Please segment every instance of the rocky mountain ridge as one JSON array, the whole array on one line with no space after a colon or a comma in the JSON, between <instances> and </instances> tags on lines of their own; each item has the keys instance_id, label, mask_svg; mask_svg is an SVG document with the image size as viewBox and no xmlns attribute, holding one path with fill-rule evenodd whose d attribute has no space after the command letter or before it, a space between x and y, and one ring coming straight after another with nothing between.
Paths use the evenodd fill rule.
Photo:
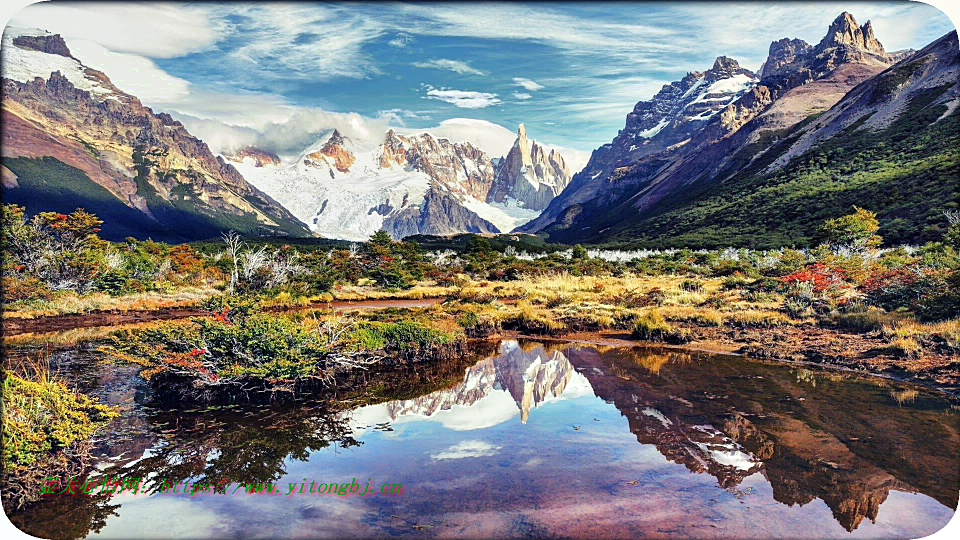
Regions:
<instances>
[{"instance_id":1,"label":"rocky mountain ridge","mask_svg":"<svg viewBox=\"0 0 960 540\"><path fill-rule=\"evenodd\" d=\"M487 233L508 231L533 217L567 186L570 178L569 168L560 153L528 139L524 128L521 124L515 143L507 156L495 161L470 142L453 142L426 132L402 135L390 128L375 147L344 137L337 129L321 138L294 159L281 163L267 163L254 157L249 149L228 157L250 181L280 201L320 235L360 241L382 227L396 238L419 234L445 234L465 232Z\"/></svg>"},{"instance_id":2,"label":"rocky mountain ridge","mask_svg":"<svg viewBox=\"0 0 960 540\"><path fill-rule=\"evenodd\" d=\"M663 150L634 158L623 146L605 145L594 152L589 167L574 177L570 187L550 204L539 218L519 229L527 232L546 231L552 240L566 242L633 242L637 236L652 238L654 233L641 224L652 218L666 228L691 221L672 210L708 192L732 194L734 179L758 174L753 168L764 164L759 174L771 175L793 158L825 143L829 136L849 127L852 122L834 123L834 111L851 107L840 102L860 87L872 86L872 98L859 100L860 115L884 109L874 120L899 115L921 90L930 90L930 85L922 82L916 69L896 66L909 66L922 54L896 55L900 62L886 53L869 24L859 27L851 14L843 13L831 24L825 37L814 47L800 40L786 39L772 42L769 56L760 71L759 81L716 113L692 137ZM806 146L788 145L786 140L799 131L816 131L822 135ZM949 60L928 65L925 71L936 68L942 82L951 84ZM709 245L731 241L738 236L729 233L704 235ZM869 120L865 126L885 130L890 124ZM951 89L931 103L950 103ZM723 196L731 211L740 212L731 197ZM612 173L595 164L616 162ZM670 211L672 225L656 215ZM756 225L744 215L743 227ZM675 245L692 240L686 236ZM667 241L661 236L657 236L658 243ZM889 77L891 70L901 75ZM703 221L702 229L712 226ZM690 224L684 230L695 231Z\"/></svg>"},{"instance_id":3,"label":"rocky mountain ridge","mask_svg":"<svg viewBox=\"0 0 960 540\"><path fill-rule=\"evenodd\" d=\"M104 73L88 68L73 57L60 36L8 28L3 37L3 153L5 200L25 205L29 211L54 210L68 213L81 206L107 220L103 235L114 240L132 236L179 241L216 237L230 229L250 234L310 235L306 227L269 196L247 183L234 167L212 153L208 147L168 115L143 106L137 98L116 88Z\"/></svg>"},{"instance_id":4,"label":"rocky mountain ridge","mask_svg":"<svg viewBox=\"0 0 960 540\"><path fill-rule=\"evenodd\" d=\"M586 166L574 176L563 195L554 199L537 219L519 228L526 232L534 232L548 225L557 218L559 212L573 204L587 201L598 194L604 187L602 181L613 174L615 170L645 157L675 150L689 143L710 125L710 121L751 90L759 80L755 74L739 65L736 60L720 55L711 68L703 72L693 71L680 80L666 85L649 101L640 101L627 116L625 126L612 141L595 150Z\"/></svg>"}]
</instances>

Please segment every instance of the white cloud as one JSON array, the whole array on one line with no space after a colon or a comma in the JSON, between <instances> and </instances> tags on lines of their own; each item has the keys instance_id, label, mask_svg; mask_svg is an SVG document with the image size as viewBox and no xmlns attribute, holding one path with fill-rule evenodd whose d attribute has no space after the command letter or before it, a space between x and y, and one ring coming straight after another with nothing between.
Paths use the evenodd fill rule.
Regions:
<instances>
[{"instance_id":1,"label":"white cloud","mask_svg":"<svg viewBox=\"0 0 960 540\"><path fill-rule=\"evenodd\" d=\"M171 109L203 118L216 119L226 123L260 129L269 124L285 121L302 108L292 104L278 95L248 92L236 92L230 93L192 89L188 97L172 101L161 101L156 103L156 107L163 109Z\"/></svg>"},{"instance_id":2,"label":"white cloud","mask_svg":"<svg viewBox=\"0 0 960 540\"><path fill-rule=\"evenodd\" d=\"M253 128L231 125L215 119L201 118L179 112L175 110L169 110L171 116L182 123L189 133L206 143L214 153L229 154L241 148L257 144L259 132Z\"/></svg>"},{"instance_id":3,"label":"white cloud","mask_svg":"<svg viewBox=\"0 0 960 540\"><path fill-rule=\"evenodd\" d=\"M484 75L484 72L471 66L466 62L448 59L434 59L424 62L416 62L412 64L416 67L447 70L462 74L467 74Z\"/></svg>"},{"instance_id":4,"label":"white cloud","mask_svg":"<svg viewBox=\"0 0 960 540\"><path fill-rule=\"evenodd\" d=\"M403 48L405 47L414 41L414 38L408 34L400 32L397 37L389 41L388 44L393 47L399 48Z\"/></svg>"},{"instance_id":5,"label":"white cloud","mask_svg":"<svg viewBox=\"0 0 960 540\"><path fill-rule=\"evenodd\" d=\"M96 43L86 40L70 38L66 40L71 53L85 65L107 73L114 85L125 92L134 95L146 104L162 102L170 103L188 97L190 92L190 83L183 79L170 75L161 69L151 60L138 54L113 52Z\"/></svg>"},{"instance_id":6,"label":"white cloud","mask_svg":"<svg viewBox=\"0 0 960 540\"><path fill-rule=\"evenodd\" d=\"M138 54L156 58L172 58L210 48L222 35L225 25L207 16L204 10L176 4L157 3L149 4L110 2L57 3L51 2L31 5L16 13L9 24L13 26L34 27L61 34L66 39L72 38L95 42L112 51Z\"/></svg>"},{"instance_id":7,"label":"white cloud","mask_svg":"<svg viewBox=\"0 0 960 540\"><path fill-rule=\"evenodd\" d=\"M529 99L533 96L532 95L528 93L518 92L514 92L513 95L516 98L520 100L525 100Z\"/></svg>"},{"instance_id":8,"label":"white cloud","mask_svg":"<svg viewBox=\"0 0 960 540\"><path fill-rule=\"evenodd\" d=\"M514 84L523 88L529 91L537 91L545 87L544 86L536 82L526 78L513 78Z\"/></svg>"},{"instance_id":9,"label":"white cloud","mask_svg":"<svg viewBox=\"0 0 960 540\"><path fill-rule=\"evenodd\" d=\"M431 458L436 460L453 459L459 459L495 455L501 447L493 445L484 441L476 440L467 440L450 447L445 451L431 455Z\"/></svg>"},{"instance_id":10,"label":"white cloud","mask_svg":"<svg viewBox=\"0 0 960 540\"><path fill-rule=\"evenodd\" d=\"M298 153L317 140L319 136L334 129L339 130L342 135L363 146L372 146L382 142L384 134L390 126L387 118L371 118L355 113L338 113L315 108L297 110L287 121L267 125L262 131L258 144L279 154Z\"/></svg>"},{"instance_id":11,"label":"white cloud","mask_svg":"<svg viewBox=\"0 0 960 540\"><path fill-rule=\"evenodd\" d=\"M332 112L321 109L287 106L286 116L254 127L237 125L217 118L205 118L177 111L170 112L178 120L193 134L208 143L215 153L229 153L245 146L253 145L282 156L296 155L334 129L338 130L346 137L363 147L371 147L382 142L384 134L389 127L390 121L389 117L371 118L355 113L344 113Z\"/></svg>"},{"instance_id":12,"label":"white cloud","mask_svg":"<svg viewBox=\"0 0 960 540\"><path fill-rule=\"evenodd\" d=\"M502 126L485 120L467 118L453 118L442 121L438 126L421 129L405 129L402 133L409 134L428 132L438 138L444 138L454 142L469 142L479 148L490 157L500 157L506 155L516 139L516 132Z\"/></svg>"},{"instance_id":13,"label":"white cloud","mask_svg":"<svg viewBox=\"0 0 960 540\"><path fill-rule=\"evenodd\" d=\"M488 107L502 102L495 93L491 93L441 88L439 89L426 85L425 88L427 89L426 98L440 100L451 104L460 108L475 109Z\"/></svg>"},{"instance_id":14,"label":"white cloud","mask_svg":"<svg viewBox=\"0 0 960 540\"><path fill-rule=\"evenodd\" d=\"M418 120L430 119L430 116L406 109L394 108L395 109L382 110L378 111L377 118L385 118L390 124L400 126L405 126L405 120L409 119Z\"/></svg>"}]
</instances>

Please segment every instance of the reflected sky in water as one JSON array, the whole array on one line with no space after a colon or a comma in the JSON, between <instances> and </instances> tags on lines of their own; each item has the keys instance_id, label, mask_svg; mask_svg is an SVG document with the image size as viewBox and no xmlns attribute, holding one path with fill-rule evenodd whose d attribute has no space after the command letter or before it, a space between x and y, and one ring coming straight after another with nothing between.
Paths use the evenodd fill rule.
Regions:
<instances>
[{"instance_id":1,"label":"reflected sky in water","mask_svg":"<svg viewBox=\"0 0 960 540\"><path fill-rule=\"evenodd\" d=\"M118 495L107 501L82 501L89 506L115 505L94 538L419 536L470 537L512 536L633 537L639 536L760 537L921 537L937 531L954 515L960 483L957 461L960 440L957 411L946 401L910 385L856 375L757 362L740 358L651 349L615 349L503 341L494 355L465 367L405 375L430 392L401 392L403 399L392 399L380 388L360 406L332 412L328 407L303 406L173 413L143 409L136 391L109 390L114 402L125 402L129 411L100 443L101 471L179 479L274 481L285 494L290 482L343 482L403 484L402 495L337 496L327 495ZM26 515L22 520L35 535L51 529L50 522ZM48 515L60 504L78 506L79 500L46 501ZM83 523L59 527L76 535Z\"/></svg>"}]
</instances>

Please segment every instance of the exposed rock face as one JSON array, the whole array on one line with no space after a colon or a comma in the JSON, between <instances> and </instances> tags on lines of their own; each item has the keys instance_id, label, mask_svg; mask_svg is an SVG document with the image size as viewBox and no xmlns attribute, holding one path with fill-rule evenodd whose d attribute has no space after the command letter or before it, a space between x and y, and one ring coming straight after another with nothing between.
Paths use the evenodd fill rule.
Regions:
<instances>
[{"instance_id":1,"label":"exposed rock face","mask_svg":"<svg viewBox=\"0 0 960 540\"><path fill-rule=\"evenodd\" d=\"M843 12L830 26L827 33L818 45L816 49L823 50L834 47L845 45L860 49L881 56L886 56L884 49L873 33L872 23L868 21L861 29L851 13Z\"/></svg>"},{"instance_id":2,"label":"exposed rock face","mask_svg":"<svg viewBox=\"0 0 960 540\"><path fill-rule=\"evenodd\" d=\"M382 226L394 237L399 238L420 234L441 235L456 232L489 233L500 232L494 225L466 207L453 195L445 190L433 187L425 193L422 203L415 205L408 205L395 213L390 207Z\"/></svg>"},{"instance_id":3,"label":"exposed rock face","mask_svg":"<svg viewBox=\"0 0 960 540\"><path fill-rule=\"evenodd\" d=\"M487 198L488 202L506 203L513 201L527 209L542 210L560 193L566 188L571 178L569 168L559 153L552 149L548 152L543 146L528 140L524 125L520 124L517 138L514 145L505 157L498 162L493 185Z\"/></svg>"},{"instance_id":4,"label":"exposed rock face","mask_svg":"<svg viewBox=\"0 0 960 540\"><path fill-rule=\"evenodd\" d=\"M890 66L892 61L874 35L871 24L860 28L850 14L844 12L832 24L818 45L811 46L799 39L784 39L773 42L758 79L724 57L717 59L712 69L704 74L692 73L680 81L667 85L652 101L639 103L628 117L625 129L612 142L595 150L586 168L575 176L569 188L552 202L540 217L519 229L526 232L535 232L552 226L557 241L575 241L563 232L588 227L595 238L627 215L632 219L651 211L667 197L683 197L693 183L720 180L732 157L740 150L763 139L764 134L790 127L812 114L832 107L852 89ZM733 92L711 99L711 92L702 90L708 82L711 88L736 88ZM694 117L686 113L705 102L717 104ZM614 210L621 200L628 200L631 208ZM736 76L744 77L742 85L733 85ZM594 218L598 213L607 214L601 221ZM564 210L579 205L573 213Z\"/></svg>"},{"instance_id":5,"label":"exposed rock face","mask_svg":"<svg viewBox=\"0 0 960 540\"><path fill-rule=\"evenodd\" d=\"M387 139L392 145L391 139L399 140L401 145L405 150L405 162L397 164L410 167L416 171L422 172L454 192L465 193L480 201L485 200L493 182L493 166L486 154L471 144L462 142L452 143L445 139L438 139L427 133L406 137L398 136L391 129L387 135Z\"/></svg>"},{"instance_id":6,"label":"exposed rock face","mask_svg":"<svg viewBox=\"0 0 960 540\"><path fill-rule=\"evenodd\" d=\"M767 79L776 76L784 71L784 67L791 65L806 54L812 48L809 44L800 39L794 39L784 38L780 40L772 42L770 46L767 59L764 63L758 75L762 79Z\"/></svg>"},{"instance_id":7,"label":"exposed rock face","mask_svg":"<svg viewBox=\"0 0 960 540\"><path fill-rule=\"evenodd\" d=\"M551 202L541 216L519 229L528 232L540 230L557 218L564 208L589 200L606 187L602 184L616 169L645 157L684 146L697 137L716 115L753 87L759 80L752 72L740 66L737 61L725 56L719 56L711 68L703 72L690 72L682 79L666 85L650 100L638 102L626 118L625 126L611 143L602 146L594 151L587 165L573 177L568 188ZM736 124L736 119L730 118L727 122Z\"/></svg>"},{"instance_id":8,"label":"exposed rock face","mask_svg":"<svg viewBox=\"0 0 960 540\"><path fill-rule=\"evenodd\" d=\"M304 164L310 166L319 167L321 163L333 168L342 173L348 173L356 159L354 155L344 147L344 140L341 134L335 129L331 136L319 151L308 153L304 159Z\"/></svg>"},{"instance_id":9,"label":"exposed rock face","mask_svg":"<svg viewBox=\"0 0 960 540\"><path fill-rule=\"evenodd\" d=\"M248 146L237 151L231 155L226 157L229 161L236 162L243 162L244 159L251 158L254 162L256 167L262 167L266 165L280 165L280 159L277 155L252 146Z\"/></svg>"},{"instance_id":10,"label":"exposed rock face","mask_svg":"<svg viewBox=\"0 0 960 540\"><path fill-rule=\"evenodd\" d=\"M84 77L74 82L58 70L27 80L3 79L3 155L5 159L18 157L37 158L48 156L85 173L89 179L106 189L116 200L94 202L121 212L136 209L144 223L127 231L127 236L150 236L175 240L212 238L229 229L247 233L310 235L306 227L275 201L245 181L235 168L213 154L205 143L194 137L178 122L165 113L156 114L135 97L117 90L103 73L85 67L72 57L59 36L19 36L16 41L23 43L22 37L37 38L25 41L32 47L30 63L20 61L17 76L25 78L23 65L41 71L43 58L70 71L72 77ZM30 199L29 189L20 177L18 190L10 193L20 200ZM17 62L18 45L4 51L4 59ZM80 190L68 210L88 204ZM60 191L67 192L75 186L62 185ZM94 92L78 88L81 83L88 85ZM40 48L45 54L36 57Z\"/></svg>"},{"instance_id":11,"label":"exposed rock face","mask_svg":"<svg viewBox=\"0 0 960 540\"><path fill-rule=\"evenodd\" d=\"M22 35L13 39L13 45L26 49L35 50L41 52L63 56L69 58L73 58L65 42L58 33L53 35L40 36Z\"/></svg>"},{"instance_id":12,"label":"exposed rock face","mask_svg":"<svg viewBox=\"0 0 960 540\"><path fill-rule=\"evenodd\" d=\"M246 163L238 164L246 178L274 196L318 233L326 236L356 240L366 239L379 228L385 228L395 239L418 234L487 233L508 231L534 216L568 184L570 173L561 154L528 140L522 125L517 141L507 158L502 159L496 168L485 153L469 142L454 142L425 133L402 135L391 129L376 148L365 148L336 131L304 151L292 165L253 167Z\"/></svg>"}]
</instances>

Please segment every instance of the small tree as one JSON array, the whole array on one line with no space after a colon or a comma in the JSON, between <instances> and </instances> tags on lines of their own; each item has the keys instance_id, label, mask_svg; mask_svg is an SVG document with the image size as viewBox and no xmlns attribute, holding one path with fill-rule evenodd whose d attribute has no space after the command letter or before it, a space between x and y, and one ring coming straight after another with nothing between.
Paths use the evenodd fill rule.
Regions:
<instances>
[{"instance_id":1,"label":"small tree","mask_svg":"<svg viewBox=\"0 0 960 540\"><path fill-rule=\"evenodd\" d=\"M960 251L960 211L956 210L948 210L943 212L948 221L948 227L944 237L944 243L958 251Z\"/></svg>"},{"instance_id":2,"label":"small tree","mask_svg":"<svg viewBox=\"0 0 960 540\"><path fill-rule=\"evenodd\" d=\"M589 255L587 249L580 244L576 244L573 248L571 258L574 260L585 260L589 259Z\"/></svg>"},{"instance_id":3,"label":"small tree","mask_svg":"<svg viewBox=\"0 0 960 540\"><path fill-rule=\"evenodd\" d=\"M227 248L227 252L230 256L232 260L232 267L231 278L228 290L231 294L235 292L239 277L239 262L241 243L239 234L234 231L230 231L222 236Z\"/></svg>"},{"instance_id":4,"label":"small tree","mask_svg":"<svg viewBox=\"0 0 960 540\"><path fill-rule=\"evenodd\" d=\"M820 230L823 240L835 248L846 248L856 252L861 252L867 249L879 246L883 239L875 233L879 228L879 223L876 217L876 213L855 206L853 214L827 220Z\"/></svg>"},{"instance_id":5,"label":"small tree","mask_svg":"<svg viewBox=\"0 0 960 540\"><path fill-rule=\"evenodd\" d=\"M465 246L465 252L469 254L480 255L484 255L489 254L492 250L492 246L488 239L478 235L472 235L467 242Z\"/></svg>"}]
</instances>

